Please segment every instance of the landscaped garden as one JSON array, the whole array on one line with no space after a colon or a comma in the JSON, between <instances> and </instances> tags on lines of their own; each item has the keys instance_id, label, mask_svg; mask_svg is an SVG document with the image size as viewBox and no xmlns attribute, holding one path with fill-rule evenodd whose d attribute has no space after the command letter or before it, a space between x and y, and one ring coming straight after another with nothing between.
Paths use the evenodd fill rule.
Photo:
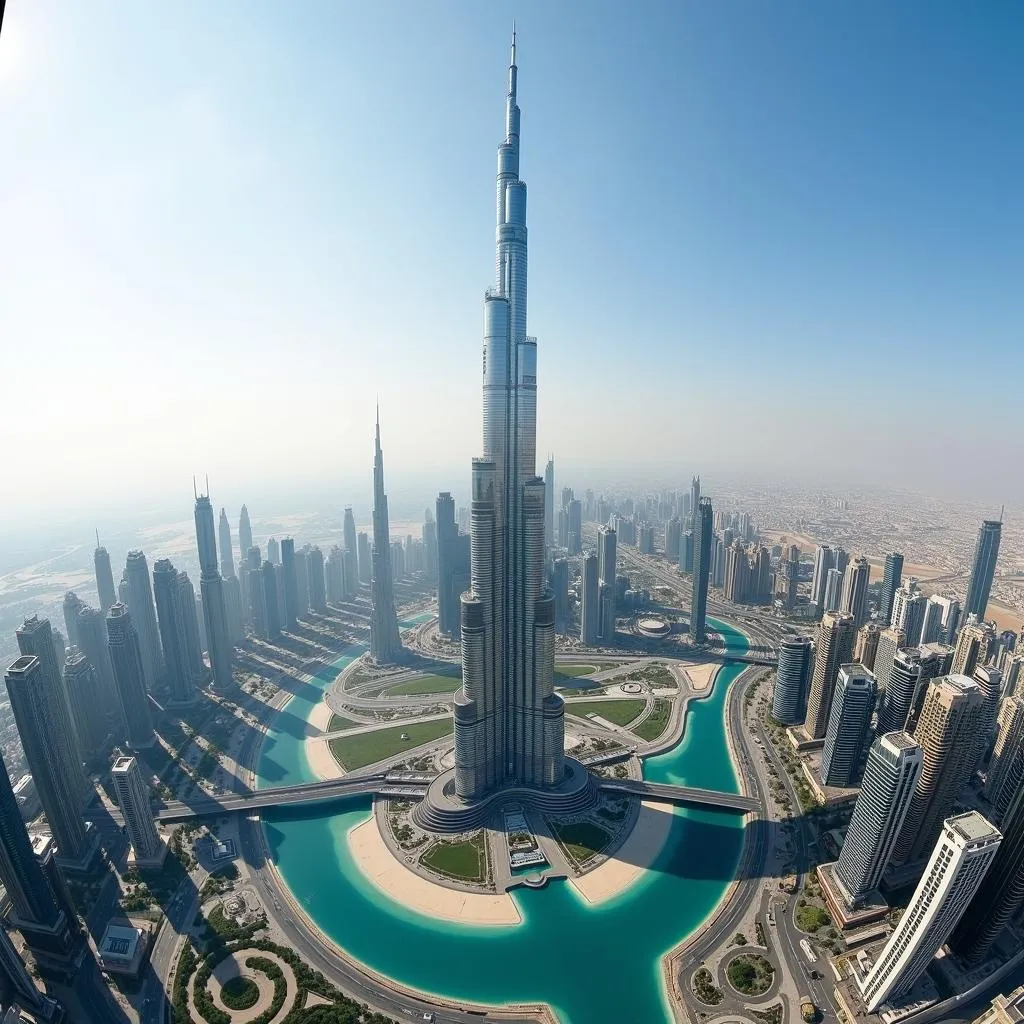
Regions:
<instances>
[{"instance_id":1,"label":"landscaped garden","mask_svg":"<svg viewBox=\"0 0 1024 1024\"><path fill-rule=\"evenodd\" d=\"M330 751L343 769L351 771L379 761L451 733L453 729L452 719L448 716L436 720L389 727L372 732L334 738L329 741Z\"/></svg>"},{"instance_id":2,"label":"landscaped garden","mask_svg":"<svg viewBox=\"0 0 1024 1024\"><path fill-rule=\"evenodd\" d=\"M654 701L652 709L648 715L633 731L637 736L646 741L650 742L660 737L664 732L668 724L671 713L671 703L667 700L659 698Z\"/></svg>"},{"instance_id":3,"label":"landscaped garden","mask_svg":"<svg viewBox=\"0 0 1024 1024\"><path fill-rule=\"evenodd\" d=\"M621 700L590 701L567 704L566 712L576 717L586 717L592 715L596 715L619 726L626 726L637 718L643 709L645 701L641 699L619 699Z\"/></svg>"},{"instance_id":4,"label":"landscaped garden","mask_svg":"<svg viewBox=\"0 0 1024 1024\"><path fill-rule=\"evenodd\" d=\"M481 832L470 839L453 841L439 840L425 852L421 858L421 863L439 873L456 879L474 882L485 881L487 872L485 834Z\"/></svg>"},{"instance_id":5,"label":"landscaped garden","mask_svg":"<svg viewBox=\"0 0 1024 1024\"><path fill-rule=\"evenodd\" d=\"M707 1005L717 1005L723 1000L723 994L714 984L713 977L707 968L702 967L693 975L692 988L697 998Z\"/></svg>"},{"instance_id":6,"label":"landscaped garden","mask_svg":"<svg viewBox=\"0 0 1024 1024\"><path fill-rule=\"evenodd\" d=\"M221 988L221 999L228 1008L234 1010L246 1010L255 1005L259 997L259 988L251 979L237 976L227 981Z\"/></svg>"},{"instance_id":7,"label":"landscaped garden","mask_svg":"<svg viewBox=\"0 0 1024 1024\"><path fill-rule=\"evenodd\" d=\"M342 731L358 727L369 723L358 722L335 713L332 714L327 726L326 732L331 732Z\"/></svg>"},{"instance_id":8,"label":"landscaped garden","mask_svg":"<svg viewBox=\"0 0 1024 1024\"><path fill-rule=\"evenodd\" d=\"M743 995L754 996L762 995L770 989L774 979L775 968L765 957L755 953L744 953L734 958L729 964L727 974L730 985Z\"/></svg>"},{"instance_id":9,"label":"landscaped garden","mask_svg":"<svg viewBox=\"0 0 1024 1024\"><path fill-rule=\"evenodd\" d=\"M608 844L610 837L609 832L592 822L584 820L579 822L564 824L551 823L555 836L568 855L577 865L581 865L603 850Z\"/></svg>"},{"instance_id":10,"label":"landscaped garden","mask_svg":"<svg viewBox=\"0 0 1024 1024\"><path fill-rule=\"evenodd\" d=\"M428 674L387 687L383 692L385 696L403 696L454 692L461 684L461 675L457 673L450 674Z\"/></svg>"}]
</instances>

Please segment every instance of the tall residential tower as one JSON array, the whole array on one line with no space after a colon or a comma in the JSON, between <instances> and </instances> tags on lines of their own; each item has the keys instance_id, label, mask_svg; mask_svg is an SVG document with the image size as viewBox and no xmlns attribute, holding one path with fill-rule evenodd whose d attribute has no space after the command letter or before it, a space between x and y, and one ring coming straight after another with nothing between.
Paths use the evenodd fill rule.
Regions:
<instances>
[{"instance_id":1,"label":"tall residential tower","mask_svg":"<svg viewBox=\"0 0 1024 1024\"><path fill-rule=\"evenodd\" d=\"M383 457L380 440L380 426L378 409L375 434L373 529L374 533L373 544L371 586L371 654L377 662L386 664L398 661L403 654L394 602L392 577L391 550L387 496L384 485Z\"/></svg>"}]
</instances>

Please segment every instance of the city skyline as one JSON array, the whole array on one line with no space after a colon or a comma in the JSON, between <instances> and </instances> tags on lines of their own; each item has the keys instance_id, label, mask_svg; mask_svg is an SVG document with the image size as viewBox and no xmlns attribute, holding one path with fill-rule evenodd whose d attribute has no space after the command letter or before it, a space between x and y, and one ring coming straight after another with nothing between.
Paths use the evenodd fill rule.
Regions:
<instances>
[{"instance_id":1,"label":"city skyline","mask_svg":"<svg viewBox=\"0 0 1024 1024\"><path fill-rule=\"evenodd\" d=\"M335 438L361 433L380 392L395 480L436 461L436 476L464 473L479 410L474 402L441 421L431 411L440 365L457 367L443 387L472 391L473 285L489 198L479 181L490 68L509 17L498 9L463 19L406 8L398 22L375 11L349 12L345 33L328 13L329 65L310 21L273 12L249 20L227 66L212 56L238 19L195 9L165 23L156 12L55 16L55 7L16 3L8 9L0 55L0 124L24 144L0 173L11 214L0 257L13 285L2 334L51 354L51 417L13 408L11 422L38 421L39 443L64 451L80 507L124 501L129 478L86 459L116 423L122 345L163 363L164 388L153 389L122 455L148 454L129 483L146 502L168 502L182 480L199 470L255 488L268 458L296 484L314 487L326 463L355 480L365 469L354 445L338 453ZM533 218L535 267L546 281L533 294L536 327L550 341L543 368L554 395L538 411L539 450L557 453L561 472L589 466L667 468L672 454L613 435L594 448L596 411L583 398L602 361L579 362L571 341L582 329L612 359L621 336L641 334L650 359L617 359L618 385L625 395L643 394L649 433L670 436L705 413L722 384L716 353L783 352L740 383L751 400L799 367L803 412L813 414L818 383L851 348L863 362L886 352L890 373L926 374L932 390L963 388L989 359L956 359L963 350L996 358L1012 340L1009 268L1018 264L1021 233L1008 214L1021 143L974 110L996 108L1021 70L1007 63L1016 26L994 17L968 34L952 8L921 22L903 9L876 40L876 18L850 24L842 11L750 13L747 33L732 33L718 10L639 16L625 50L610 18L579 19L531 5L519 14L534 68L534 145L525 174L547 175ZM737 397L730 420L705 439L704 468L792 475L845 437L832 420L812 438L779 412L752 432L748 412L761 404ZM845 446L847 479L926 488L948 461L1001 434L1006 459L1020 453L1009 410L996 402L982 425L932 425L891 468L860 456L871 444ZM226 363L235 373L242 343L251 346L250 384L269 383L295 359L346 381L352 399L340 410L282 395L280 423L248 424L257 436L245 449L230 442L243 398L219 386ZM446 223L444 253L397 302L390 298L392 246L421 235L426 205ZM576 172L590 132L569 115L598 95L614 147L584 176ZM619 284L586 308L586 324L562 300L593 278L591 248L615 259ZM223 247L246 248L254 230L276 232L304 254L302 278L257 244L243 261L218 259ZM1019 483L994 477L966 457L955 486L993 502L1020 500ZM120 90L103 70L109 40L147 64L128 67L145 88ZM305 117L295 117L291 92L259 105L267 81L300 68ZM622 204L614 246L592 246L595 203ZM658 299L668 281L692 281L670 331ZM411 146L429 154L411 188L398 189L396 174ZM691 380L685 410L665 391L684 352ZM68 399L85 364L92 389L92 416ZM205 38L186 68L172 58L176 39ZM31 518L33 497L21 494L1 512L6 520ZM136 222L158 243L155 260L138 260ZM908 32L927 59L913 72L902 59ZM966 63L953 84L939 72L953 48ZM716 242L699 253L675 243L682 230ZM87 245L99 217L109 239L96 260ZM383 246L378 192L398 237ZM201 381L190 370L198 350L215 362ZM18 474L29 453L12 442L8 472ZM101 298L83 314L76 289L87 285ZM898 409L869 417L884 438ZM264 223L250 224L253 190L261 195ZM678 52L664 65L639 53L663 54L669 37ZM899 97L891 111L879 99L880 80ZM346 148L321 141L343 123ZM77 131L52 137L46 125L68 121ZM654 187L634 190L628 182L648 171ZM337 299L339 261L351 279ZM611 70L599 56L613 48L621 58ZM686 131L664 131L670 110ZM877 147L891 154L886 163L864 157ZM75 328L65 329L62 310L74 310ZM741 285L748 301L724 303ZM850 186L841 204L829 185ZM861 73L867 52L878 75ZM436 113L454 110L438 133ZM965 116L936 123L951 107ZM299 177L309 189L280 188ZM964 189L972 174L987 187Z\"/></svg>"}]
</instances>

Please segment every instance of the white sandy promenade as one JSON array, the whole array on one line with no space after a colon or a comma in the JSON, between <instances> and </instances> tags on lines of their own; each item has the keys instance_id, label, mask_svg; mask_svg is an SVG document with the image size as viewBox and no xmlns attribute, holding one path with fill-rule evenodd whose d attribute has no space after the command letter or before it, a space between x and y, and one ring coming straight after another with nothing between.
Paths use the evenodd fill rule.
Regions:
<instances>
[{"instance_id":1,"label":"white sandy promenade","mask_svg":"<svg viewBox=\"0 0 1024 1024\"><path fill-rule=\"evenodd\" d=\"M709 689L714 678L721 667L719 663L685 663L684 668L693 689L696 693L701 693Z\"/></svg>"},{"instance_id":2,"label":"white sandy promenade","mask_svg":"<svg viewBox=\"0 0 1024 1024\"><path fill-rule=\"evenodd\" d=\"M382 839L375 816L350 829L347 838L350 851L358 868L377 888L402 905L432 918L472 925L514 925L520 923L521 917L514 901L508 894L478 894L451 889L435 883L413 872L397 860Z\"/></svg>"},{"instance_id":3,"label":"white sandy promenade","mask_svg":"<svg viewBox=\"0 0 1024 1024\"><path fill-rule=\"evenodd\" d=\"M598 904L615 897L635 883L651 866L664 848L672 827L674 809L671 804L657 801L643 801L634 827L623 844L614 855L594 870L580 877L571 879L571 883L589 903Z\"/></svg>"},{"instance_id":4,"label":"white sandy promenade","mask_svg":"<svg viewBox=\"0 0 1024 1024\"><path fill-rule=\"evenodd\" d=\"M311 713L306 726L306 734L304 744L304 751L311 770L321 781L328 781L340 778L345 774L331 752L328 741L323 738L333 712L325 699L317 705Z\"/></svg>"}]
</instances>

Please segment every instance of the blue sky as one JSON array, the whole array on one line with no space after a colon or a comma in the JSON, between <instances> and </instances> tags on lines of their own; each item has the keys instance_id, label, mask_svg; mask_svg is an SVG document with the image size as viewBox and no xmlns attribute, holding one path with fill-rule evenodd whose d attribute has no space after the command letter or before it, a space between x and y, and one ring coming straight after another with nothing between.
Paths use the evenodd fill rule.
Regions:
<instances>
[{"instance_id":1,"label":"blue sky","mask_svg":"<svg viewBox=\"0 0 1024 1024\"><path fill-rule=\"evenodd\" d=\"M368 490L374 397L380 396L389 477L395 487L427 475L461 493L479 443L481 299L493 273L493 186L511 19L519 24L524 179L529 183L530 329L540 342L539 446L569 471L742 472L983 492L981 496L1024 498L1001 470L1024 457L1024 433L1015 399L1024 317L1024 145L1018 100L1024 92L1024 8L1018 3L567 3L187 3L168 5L9 0L0 46L0 342L6 386L0 440L7 483L31 477L32 488L7 489L5 518L27 518L71 490L82 505L164 501L209 471L216 497L329 480Z\"/></svg>"}]
</instances>

